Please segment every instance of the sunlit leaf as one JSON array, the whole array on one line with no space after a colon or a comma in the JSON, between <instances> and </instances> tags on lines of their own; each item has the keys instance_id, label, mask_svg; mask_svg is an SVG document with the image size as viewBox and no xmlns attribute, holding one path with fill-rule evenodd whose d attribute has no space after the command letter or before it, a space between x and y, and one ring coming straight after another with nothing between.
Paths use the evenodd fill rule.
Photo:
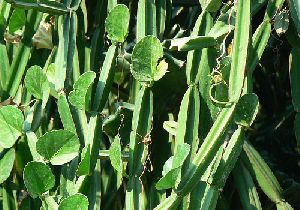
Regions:
<instances>
[{"instance_id":1,"label":"sunlit leaf","mask_svg":"<svg viewBox=\"0 0 300 210\"><path fill-rule=\"evenodd\" d=\"M85 109L86 107L86 100L87 92L89 88L93 82L96 76L95 72L89 71L80 76L73 86L73 90L69 95L69 100L72 105L79 109Z\"/></svg>"},{"instance_id":2,"label":"sunlit leaf","mask_svg":"<svg viewBox=\"0 0 300 210\"><path fill-rule=\"evenodd\" d=\"M69 210L73 209L80 210L88 210L88 207L89 203L87 197L85 195L81 194L77 193L79 194L77 194L70 196L63 200L62 201L59 205L58 210Z\"/></svg>"},{"instance_id":3,"label":"sunlit leaf","mask_svg":"<svg viewBox=\"0 0 300 210\"><path fill-rule=\"evenodd\" d=\"M14 106L9 105L7 106L0 107L0 140L0 146L4 148L9 148L13 146L17 139L21 136L23 127L24 118L22 112Z\"/></svg>"},{"instance_id":4,"label":"sunlit leaf","mask_svg":"<svg viewBox=\"0 0 300 210\"><path fill-rule=\"evenodd\" d=\"M128 32L128 30L130 15L128 8L124 5L123 4L119 4L113 8L109 13L106 19L105 23L105 27L108 34L108 38L113 42L124 42L127 36Z\"/></svg>"},{"instance_id":5,"label":"sunlit leaf","mask_svg":"<svg viewBox=\"0 0 300 210\"><path fill-rule=\"evenodd\" d=\"M52 131L47 133L40 137L36 145L38 153L43 156L46 160L50 161L53 165L61 165L70 161L75 158L78 154L80 145L78 137L73 133L67 130L54 130Z\"/></svg>"},{"instance_id":6,"label":"sunlit leaf","mask_svg":"<svg viewBox=\"0 0 300 210\"><path fill-rule=\"evenodd\" d=\"M159 77L157 67L159 59L163 57L163 49L159 41L156 37L152 36L146 36L138 42L135 46L133 50L132 57L132 62L131 71L135 79L139 81L140 82L153 82L155 77Z\"/></svg>"},{"instance_id":7,"label":"sunlit leaf","mask_svg":"<svg viewBox=\"0 0 300 210\"><path fill-rule=\"evenodd\" d=\"M51 170L48 166L43 163L39 162L31 162L26 165L23 175L24 177L24 182L27 189L31 196L35 198L36 197L41 195L47 191L53 188L55 183L55 178Z\"/></svg>"},{"instance_id":8,"label":"sunlit leaf","mask_svg":"<svg viewBox=\"0 0 300 210\"><path fill-rule=\"evenodd\" d=\"M12 170L14 164L15 156L15 150L16 149L12 148L11 149L4 153L5 154L0 154L0 167L1 171L0 176L0 184L2 184L9 176Z\"/></svg>"},{"instance_id":9,"label":"sunlit leaf","mask_svg":"<svg viewBox=\"0 0 300 210\"><path fill-rule=\"evenodd\" d=\"M43 72L42 68L38 66L31 66L27 71L25 78L25 85L28 90L32 95L38 99L44 99L42 98L46 96L45 95L49 94L49 83L45 72Z\"/></svg>"}]
</instances>

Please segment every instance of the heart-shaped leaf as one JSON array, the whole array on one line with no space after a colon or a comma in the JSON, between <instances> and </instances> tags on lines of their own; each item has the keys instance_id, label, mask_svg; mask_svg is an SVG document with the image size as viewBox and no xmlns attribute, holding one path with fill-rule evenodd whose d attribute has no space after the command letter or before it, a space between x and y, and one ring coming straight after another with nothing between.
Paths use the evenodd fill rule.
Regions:
<instances>
[{"instance_id":1,"label":"heart-shaped leaf","mask_svg":"<svg viewBox=\"0 0 300 210\"><path fill-rule=\"evenodd\" d=\"M128 6L126 6L122 4L119 4L113 8L109 13L106 19L105 23L105 27L108 34L108 38L114 43L116 42L120 42L120 43L124 42L128 34L128 30L130 15L130 13L127 7Z\"/></svg>"},{"instance_id":2,"label":"heart-shaped leaf","mask_svg":"<svg viewBox=\"0 0 300 210\"><path fill-rule=\"evenodd\" d=\"M0 184L2 184L9 176L13 167L15 158L15 152L14 148L12 148L9 150L2 156L2 154L0 154L0 167L1 171L0 176Z\"/></svg>"},{"instance_id":3,"label":"heart-shaped leaf","mask_svg":"<svg viewBox=\"0 0 300 210\"><path fill-rule=\"evenodd\" d=\"M62 201L59 205L58 210L69 210L73 209L80 210L88 210L88 207L89 203L87 197L82 194L79 193L71 196L70 196L63 200Z\"/></svg>"},{"instance_id":4,"label":"heart-shaped leaf","mask_svg":"<svg viewBox=\"0 0 300 210\"><path fill-rule=\"evenodd\" d=\"M55 183L55 178L51 170L48 166L43 163L39 162L31 162L26 165L26 166L23 173L25 186L32 197L34 198L44 193L54 187Z\"/></svg>"},{"instance_id":5,"label":"heart-shaped leaf","mask_svg":"<svg viewBox=\"0 0 300 210\"><path fill-rule=\"evenodd\" d=\"M163 168L163 172L162 173L163 177L157 182L156 187L157 190L167 189L175 186L177 178L181 170L181 168L190 150L190 145L186 143L183 144L179 145L178 146L177 151L174 156L170 157L166 162Z\"/></svg>"},{"instance_id":6,"label":"heart-shaped leaf","mask_svg":"<svg viewBox=\"0 0 300 210\"><path fill-rule=\"evenodd\" d=\"M0 146L4 148L9 148L13 146L18 138L19 137L21 136L22 132L23 125L24 119L22 112L14 106L9 105L7 106L0 107Z\"/></svg>"},{"instance_id":7,"label":"heart-shaped leaf","mask_svg":"<svg viewBox=\"0 0 300 210\"><path fill-rule=\"evenodd\" d=\"M89 71L81 75L78 79L74 84L73 87L73 91L70 92L69 99L70 103L74 106L79 109L85 109L86 105L86 99L87 93L89 88L93 82L96 76L95 72Z\"/></svg>"},{"instance_id":8,"label":"heart-shaped leaf","mask_svg":"<svg viewBox=\"0 0 300 210\"><path fill-rule=\"evenodd\" d=\"M153 82L157 78L161 78L162 76L161 74L162 72L160 68L158 72L157 64L158 65L159 58L160 60L163 56L163 49L161 44L159 40L154 36L149 35L141 39L135 46L133 50L132 57L132 62L131 71L134 78L140 82L145 82L149 83ZM163 71L166 72L166 70Z\"/></svg>"},{"instance_id":9,"label":"heart-shaped leaf","mask_svg":"<svg viewBox=\"0 0 300 210\"><path fill-rule=\"evenodd\" d=\"M37 152L47 160L51 162L51 164L56 165L61 165L66 163L78 156L79 146L80 148L79 140L76 134L73 133L67 130L55 130L45 134L41 137L39 139L36 145L37 149Z\"/></svg>"},{"instance_id":10,"label":"heart-shaped leaf","mask_svg":"<svg viewBox=\"0 0 300 210\"><path fill-rule=\"evenodd\" d=\"M43 72L42 68L38 66L33 66L28 69L28 70L25 77L25 85L27 89L34 97L38 99L42 99L46 97L45 96L49 94L50 89L48 80L45 72Z\"/></svg>"}]
</instances>

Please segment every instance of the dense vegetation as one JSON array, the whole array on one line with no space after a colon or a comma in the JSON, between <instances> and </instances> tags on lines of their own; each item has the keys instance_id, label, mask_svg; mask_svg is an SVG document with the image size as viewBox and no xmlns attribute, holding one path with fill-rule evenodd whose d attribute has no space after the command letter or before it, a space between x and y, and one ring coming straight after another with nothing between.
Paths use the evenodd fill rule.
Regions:
<instances>
[{"instance_id":1,"label":"dense vegetation","mask_svg":"<svg viewBox=\"0 0 300 210\"><path fill-rule=\"evenodd\" d=\"M51 0L0 0L0 209L19 210L38 209L60 210L85 209L187 209L218 210L235 209L300 209L300 54L300 0L238 0L232 1L210 0Z\"/></svg>"}]
</instances>

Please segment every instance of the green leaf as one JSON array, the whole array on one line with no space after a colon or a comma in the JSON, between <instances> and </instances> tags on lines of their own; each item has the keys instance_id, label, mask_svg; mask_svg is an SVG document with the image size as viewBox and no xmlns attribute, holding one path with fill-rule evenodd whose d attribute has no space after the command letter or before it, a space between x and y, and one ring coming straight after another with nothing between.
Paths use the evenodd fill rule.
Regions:
<instances>
[{"instance_id":1,"label":"green leaf","mask_svg":"<svg viewBox=\"0 0 300 210\"><path fill-rule=\"evenodd\" d=\"M234 29L235 21L236 21L234 11L231 10L233 9L230 9L224 14L220 16L213 26L208 34L208 36L212 36L217 39L223 38L225 36L229 33Z\"/></svg>"},{"instance_id":2,"label":"green leaf","mask_svg":"<svg viewBox=\"0 0 300 210\"><path fill-rule=\"evenodd\" d=\"M290 9L292 18L293 18L293 20L298 32L298 35L300 35L300 1L298 0L289 0Z\"/></svg>"},{"instance_id":3,"label":"green leaf","mask_svg":"<svg viewBox=\"0 0 300 210\"><path fill-rule=\"evenodd\" d=\"M103 130L105 134L113 138L119 133L122 136L124 129L127 134L131 126L132 116L134 105L125 102L121 102L116 104L116 109L115 113L112 114L107 117L103 122ZM121 123L123 123L124 127L119 128Z\"/></svg>"},{"instance_id":4,"label":"green leaf","mask_svg":"<svg viewBox=\"0 0 300 210\"><path fill-rule=\"evenodd\" d=\"M189 153L190 149L190 145L185 143L183 144L178 145L177 150L177 151L174 156L170 157L166 162L163 168L163 177L157 182L156 187L157 190L167 189L175 186L177 178L181 170L181 166L182 166Z\"/></svg>"},{"instance_id":5,"label":"green leaf","mask_svg":"<svg viewBox=\"0 0 300 210\"><path fill-rule=\"evenodd\" d=\"M31 162L26 165L23 173L24 181L26 187L31 196L34 198L41 195L47 191L53 188L55 184L55 178L50 168L46 165L40 162Z\"/></svg>"},{"instance_id":6,"label":"green leaf","mask_svg":"<svg viewBox=\"0 0 300 210\"><path fill-rule=\"evenodd\" d=\"M10 105L6 106L0 107L0 137L1 141L0 142L0 146L4 148L9 148L13 146L17 139L21 136L22 132L23 125L24 119L23 115L21 111L15 107L14 107Z\"/></svg>"},{"instance_id":7,"label":"green leaf","mask_svg":"<svg viewBox=\"0 0 300 210\"><path fill-rule=\"evenodd\" d=\"M21 28L25 25L26 19L25 10L17 8L15 8L10 18L8 28L9 26L9 33L12 34L16 31Z\"/></svg>"},{"instance_id":8,"label":"green leaf","mask_svg":"<svg viewBox=\"0 0 300 210\"><path fill-rule=\"evenodd\" d=\"M254 120L258 112L259 105L258 98L256 94L247 94L243 96L242 96L237 104L234 116L234 120L236 124L246 127L250 127Z\"/></svg>"},{"instance_id":9,"label":"green leaf","mask_svg":"<svg viewBox=\"0 0 300 210\"><path fill-rule=\"evenodd\" d=\"M199 0L200 3L202 8L210 12L215 12L221 7L222 3L222 1L220 0Z\"/></svg>"},{"instance_id":10,"label":"green leaf","mask_svg":"<svg viewBox=\"0 0 300 210\"><path fill-rule=\"evenodd\" d=\"M215 38L214 37L206 36L193 36L191 37L185 37L171 40L170 50L187 51L195 50L205 48L212 47L216 45L217 43Z\"/></svg>"},{"instance_id":11,"label":"green leaf","mask_svg":"<svg viewBox=\"0 0 300 210\"><path fill-rule=\"evenodd\" d=\"M120 140L121 142L121 140L118 134L117 136L115 136L114 140L111 145L109 151L109 156L111 163L111 164L116 171L117 171L116 175L116 179L117 187L118 188L121 186L123 174L123 169L122 154Z\"/></svg>"},{"instance_id":12,"label":"green leaf","mask_svg":"<svg viewBox=\"0 0 300 210\"><path fill-rule=\"evenodd\" d=\"M70 196L63 200L62 201L59 205L58 210L70 210L74 209L79 210L88 210L89 201L85 195L81 194L77 193L79 194L77 194Z\"/></svg>"},{"instance_id":13,"label":"green leaf","mask_svg":"<svg viewBox=\"0 0 300 210\"><path fill-rule=\"evenodd\" d=\"M123 166L121 156L121 152L120 137L117 135L114 140L110 147L109 151L109 155L111 163L114 169L118 172L122 174Z\"/></svg>"},{"instance_id":14,"label":"green leaf","mask_svg":"<svg viewBox=\"0 0 300 210\"><path fill-rule=\"evenodd\" d=\"M33 66L28 69L28 70L25 77L25 85L28 90L35 98L39 99L43 99L45 96L45 95L49 94L49 83L46 75L43 71L41 67L37 66Z\"/></svg>"},{"instance_id":15,"label":"green leaf","mask_svg":"<svg viewBox=\"0 0 300 210\"><path fill-rule=\"evenodd\" d=\"M1 173L0 174L0 184L2 184L9 176L12 170L14 164L15 156L15 150L16 149L12 148L9 150L2 156L2 154L0 154L1 157L0 162Z\"/></svg>"},{"instance_id":16,"label":"green leaf","mask_svg":"<svg viewBox=\"0 0 300 210\"><path fill-rule=\"evenodd\" d=\"M57 98L58 98L58 93L55 88L55 78L56 70L55 63L51 63L47 68L46 73L47 78L49 82L50 92L51 95Z\"/></svg>"},{"instance_id":17,"label":"green leaf","mask_svg":"<svg viewBox=\"0 0 300 210\"><path fill-rule=\"evenodd\" d=\"M128 34L128 30L130 15L130 13L127 7L128 6L126 6L122 4L119 4L113 8L109 13L106 19L105 23L105 27L108 34L108 38L114 43L116 42L120 42L120 43L124 42Z\"/></svg>"},{"instance_id":18,"label":"green leaf","mask_svg":"<svg viewBox=\"0 0 300 210\"><path fill-rule=\"evenodd\" d=\"M180 168L175 168L170 171L157 182L156 187L157 190L161 190L171 188L175 186L176 182L176 181L181 170Z\"/></svg>"},{"instance_id":19,"label":"green leaf","mask_svg":"<svg viewBox=\"0 0 300 210\"><path fill-rule=\"evenodd\" d=\"M158 65L157 68L156 74L154 76L154 81L157 81L163 77L167 72L168 67L168 63L164 60L161 60Z\"/></svg>"},{"instance_id":20,"label":"green leaf","mask_svg":"<svg viewBox=\"0 0 300 210\"><path fill-rule=\"evenodd\" d=\"M39 154L38 153L36 149L37 137L35 133L31 131L27 132L26 131L27 143L31 153L31 155L33 159L33 161L41 162L45 162L44 161L43 157Z\"/></svg>"},{"instance_id":21,"label":"green leaf","mask_svg":"<svg viewBox=\"0 0 300 210\"><path fill-rule=\"evenodd\" d=\"M56 165L61 165L66 163L70 161L75 158L78 154L79 148L80 146L78 137L73 133L67 130L54 130L52 131L47 133L40 137L36 145L37 151L40 155L41 155L47 160L51 162L51 164Z\"/></svg>"},{"instance_id":22,"label":"green leaf","mask_svg":"<svg viewBox=\"0 0 300 210\"><path fill-rule=\"evenodd\" d=\"M78 168L76 172L76 173L78 176L87 175L90 173L91 165L90 163L91 159L90 148L90 144L83 148L83 149L81 153L81 161L78 166Z\"/></svg>"},{"instance_id":23,"label":"green leaf","mask_svg":"<svg viewBox=\"0 0 300 210\"><path fill-rule=\"evenodd\" d=\"M93 82L96 76L95 72L89 71L81 75L78 79L74 84L73 87L73 91L70 92L69 96L69 100L72 105L79 109L85 109L87 101L86 100L87 92L89 88Z\"/></svg>"},{"instance_id":24,"label":"green leaf","mask_svg":"<svg viewBox=\"0 0 300 210\"><path fill-rule=\"evenodd\" d=\"M153 82L157 76L158 73L157 66L159 59L163 57L163 49L158 39L154 36L149 35L141 39L135 46L133 50L132 57L132 62L131 71L134 78L140 82Z\"/></svg>"},{"instance_id":25,"label":"green leaf","mask_svg":"<svg viewBox=\"0 0 300 210\"><path fill-rule=\"evenodd\" d=\"M46 72L47 78L52 87L55 88L55 74L56 70L55 63L51 63L47 68Z\"/></svg>"}]
</instances>

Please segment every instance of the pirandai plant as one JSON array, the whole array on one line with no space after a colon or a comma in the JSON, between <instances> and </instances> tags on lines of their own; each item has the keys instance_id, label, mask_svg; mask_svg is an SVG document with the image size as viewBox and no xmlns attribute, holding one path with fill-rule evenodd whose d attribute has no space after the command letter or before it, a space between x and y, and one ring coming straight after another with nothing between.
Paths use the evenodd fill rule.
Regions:
<instances>
[{"instance_id":1,"label":"pirandai plant","mask_svg":"<svg viewBox=\"0 0 300 210\"><path fill-rule=\"evenodd\" d=\"M300 112L300 0L238 0L232 1L210 0L87 0L0 0L0 209L37 209L52 210L93 209L125 209L129 210L158 209L220 210L225 209L300 209L300 203Z\"/></svg>"}]
</instances>

